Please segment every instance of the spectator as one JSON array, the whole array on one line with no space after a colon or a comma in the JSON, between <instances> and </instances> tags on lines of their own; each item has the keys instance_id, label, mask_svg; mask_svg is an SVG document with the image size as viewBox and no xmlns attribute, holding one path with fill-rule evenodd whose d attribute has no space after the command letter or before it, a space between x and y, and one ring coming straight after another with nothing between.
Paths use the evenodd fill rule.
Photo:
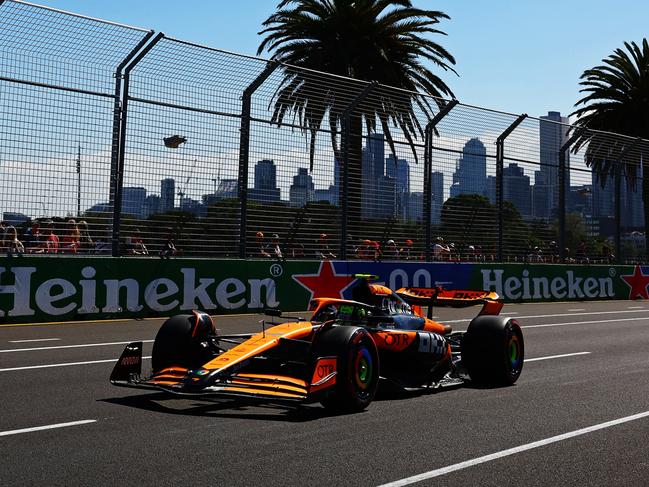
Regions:
<instances>
[{"instance_id":1,"label":"spectator","mask_svg":"<svg viewBox=\"0 0 649 487\"><path fill-rule=\"evenodd\" d=\"M92 253L95 248L95 244L89 234L89 229L88 224L85 220L81 220L78 224L79 236L79 250L81 253L88 254Z\"/></svg>"},{"instance_id":2,"label":"spectator","mask_svg":"<svg viewBox=\"0 0 649 487\"><path fill-rule=\"evenodd\" d=\"M139 228L134 231L132 236L127 238L126 247L127 254L132 255L148 255L149 253L147 248L143 242L141 235L140 229Z\"/></svg>"},{"instance_id":3,"label":"spectator","mask_svg":"<svg viewBox=\"0 0 649 487\"><path fill-rule=\"evenodd\" d=\"M589 259L587 255L586 242L582 240L578 245L576 251L576 259L578 263L587 264L589 263Z\"/></svg>"},{"instance_id":4,"label":"spectator","mask_svg":"<svg viewBox=\"0 0 649 487\"><path fill-rule=\"evenodd\" d=\"M543 258L541 250L538 246L533 248L531 252L528 256L528 259L530 263L543 263Z\"/></svg>"},{"instance_id":5,"label":"spectator","mask_svg":"<svg viewBox=\"0 0 649 487\"><path fill-rule=\"evenodd\" d=\"M567 246L564 250L564 263L570 264L574 264L575 263L575 259L571 257L570 252L570 250Z\"/></svg>"},{"instance_id":6,"label":"spectator","mask_svg":"<svg viewBox=\"0 0 649 487\"><path fill-rule=\"evenodd\" d=\"M0 252L5 252L6 248L5 240L6 222L2 221L0 223Z\"/></svg>"},{"instance_id":7,"label":"spectator","mask_svg":"<svg viewBox=\"0 0 649 487\"><path fill-rule=\"evenodd\" d=\"M399 249L397 248L394 240L391 239L386 242L385 248L383 252L383 260L397 260L399 257Z\"/></svg>"},{"instance_id":8,"label":"spectator","mask_svg":"<svg viewBox=\"0 0 649 487\"><path fill-rule=\"evenodd\" d=\"M558 263L559 261L559 254L558 247L556 241L550 241L548 251L549 255L549 259L551 263Z\"/></svg>"},{"instance_id":9,"label":"spectator","mask_svg":"<svg viewBox=\"0 0 649 487\"><path fill-rule=\"evenodd\" d=\"M80 232L75 220L70 218L66 223L66 233L63 238L61 244L60 249L61 253L71 253L76 254L79 247L80 236Z\"/></svg>"},{"instance_id":10,"label":"spectator","mask_svg":"<svg viewBox=\"0 0 649 487\"><path fill-rule=\"evenodd\" d=\"M25 250L23 245L18 238L16 228L12 226L7 226L5 229L3 238L4 242L3 246L7 253L7 255L11 255L15 254L19 255L23 254Z\"/></svg>"},{"instance_id":11,"label":"spectator","mask_svg":"<svg viewBox=\"0 0 649 487\"><path fill-rule=\"evenodd\" d=\"M328 235L325 233L321 233L317 243L318 247L316 251L316 258L323 260L336 259L336 255L330 249L328 245Z\"/></svg>"},{"instance_id":12,"label":"spectator","mask_svg":"<svg viewBox=\"0 0 649 487\"><path fill-rule=\"evenodd\" d=\"M40 233L40 225L38 221L33 221L30 229L26 232L24 240L25 241L26 251L29 253L41 253L45 252L44 240L44 236Z\"/></svg>"},{"instance_id":13,"label":"spectator","mask_svg":"<svg viewBox=\"0 0 649 487\"><path fill-rule=\"evenodd\" d=\"M273 257L277 259L283 259L283 254L280 245L279 241L279 237L276 233L271 236L271 243L268 250L269 257Z\"/></svg>"},{"instance_id":14,"label":"spectator","mask_svg":"<svg viewBox=\"0 0 649 487\"><path fill-rule=\"evenodd\" d=\"M45 227L45 231L44 235L45 239L44 243L45 245L44 249L46 253L59 253L59 240L58 236L54 233L52 220L47 220L43 222Z\"/></svg>"},{"instance_id":15,"label":"spectator","mask_svg":"<svg viewBox=\"0 0 649 487\"><path fill-rule=\"evenodd\" d=\"M433 246L433 259L436 261L441 261L450 260L450 254L451 252L450 247L444 244L444 239L438 236L434 245Z\"/></svg>"},{"instance_id":16,"label":"spectator","mask_svg":"<svg viewBox=\"0 0 649 487\"><path fill-rule=\"evenodd\" d=\"M399 251L399 255L401 259L410 260L415 258L414 254L412 256L414 242L410 239L406 239L404 243L404 247L402 247Z\"/></svg>"},{"instance_id":17,"label":"spectator","mask_svg":"<svg viewBox=\"0 0 649 487\"><path fill-rule=\"evenodd\" d=\"M469 262L474 262L477 260L477 256L476 249L474 245L469 245L467 249L466 256L466 260Z\"/></svg>"},{"instance_id":18,"label":"spectator","mask_svg":"<svg viewBox=\"0 0 649 487\"><path fill-rule=\"evenodd\" d=\"M161 258L169 258L173 256L177 255L177 250L175 246L173 234L170 229L167 234L166 240L159 254Z\"/></svg>"},{"instance_id":19,"label":"spectator","mask_svg":"<svg viewBox=\"0 0 649 487\"><path fill-rule=\"evenodd\" d=\"M264 236L263 232L259 231L256 234L256 246L257 250L255 256L257 257L261 257L268 258L272 256L266 251L264 241Z\"/></svg>"},{"instance_id":20,"label":"spectator","mask_svg":"<svg viewBox=\"0 0 649 487\"><path fill-rule=\"evenodd\" d=\"M97 254L104 255L111 254L112 252L110 237L104 238L100 236L95 242L94 253Z\"/></svg>"}]
</instances>

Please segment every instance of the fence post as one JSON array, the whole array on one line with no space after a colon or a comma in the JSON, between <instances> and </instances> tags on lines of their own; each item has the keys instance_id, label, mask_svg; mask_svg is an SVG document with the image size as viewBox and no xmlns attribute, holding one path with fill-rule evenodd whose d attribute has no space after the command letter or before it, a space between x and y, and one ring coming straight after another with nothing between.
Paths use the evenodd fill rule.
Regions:
<instances>
[{"instance_id":1,"label":"fence post","mask_svg":"<svg viewBox=\"0 0 649 487\"><path fill-rule=\"evenodd\" d=\"M565 256L565 228L566 206L566 189L565 185L566 179L566 154L570 147L577 139L581 137L586 128L587 127L579 127L559 149L558 186L559 184L558 212L559 232L558 236L559 256L560 262L564 262Z\"/></svg>"},{"instance_id":2,"label":"fence post","mask_svg":"<svg viewBox=\"0 0 649 487\"><path fill-rule=\"evenodd\" d=\"M149 31L123 60L116 69L114 75L115 79L114 102L113 125L111 155L110 188L109 189L109 205L114 206L117 178L117 172L119 156L119 150L122 115L122 108L121 91L123 79L123 69L130 61L144 46L154 34L154 31Z\"/></svg>"},{"instance_id":3,"label":"fence post","mask_svg":"<svg viewBox=\"0 0 649 487\"><path fill-rule=\"evenodd\" d=\"M342 226L341 230L340 251L339 255L344 261L347 257L348 216L349 208L349 162L350 126L352 113L360 103L364 99L378 86L378 82L370 82L348 105L343 112L341 116L341 138L343 166L343 173L341 178L342 190L342 201L340 202L342 209L341 222Z\"/></svg>"},{"instance_id":4,"label":"fence post","mask_svg":"<svg viewBox=\"0 0 649 487\"><path fill-rule=\"evenodd\" d=\"M239 171L238 178L238 195L240 202L240 227L239 250L239 257L245 260L246 256L247 230L247 209L249 156L250 134L251 100L254 93L278 66L277 62L272 61L267 64L265 68L244 91L242 95L242 106L240 136Z\"/></svg>"},{"instance_id":5,"label":"fence post","mask_svg":"<svg viewBox=\"0 0 649 487\"><path fill-rule=\"evenodd\" d=\"M641 140L641 138L636 138L628 145L622 149L614 164L614 180L615 184L614 189L615 219L615 234L614 239L616 262L618 265L623 263L621 240L621 190L622 168L623 160L626 156Z\"/></svg>"},{"instance_id":6,"label":"fence post","mask_svg":"<svg viewBox=\"0 0 649 487\"><path fill-rule=\"evenodd\" d=\"M456 99L451 99L429 122L425 128L424 166L424 185L423 216L425 223L425 261L431 261L431 227L432 187L432 138L435 128L443 118L447 116L452 109L460 102Z\"/></svg>"},{"instance_id":7,"label":"fence post","mask_svg":"<svg viewBox=\"0 0 649 487\"><path fill-rule=\"evenodd\" d=\"M503 180L504 158L504 141L513 131L528 115L526 114L522 114L497 138L496 145L496 196L498 212L498 259L501 263L503 260L503 226L504 222L503 215Z\"/></svg>"},{"instance_id":8,"label":"fence post","mask_svg":"<svg viewBox=\"0 0 649 487\"><path fill-rule=\"evenodd\" d=\"M112 245L112 257L120 257L119 243L121 219L122 197L124 164L127 123L129 92L130 74L132 70L165 35L159 32L148 44L144 45L137 55L128 64L124 70L123 85L123 98L121 110L121 123L120 125L117 162L115 169L114 197L113 214Z\"/></svg>"}]
</instances>

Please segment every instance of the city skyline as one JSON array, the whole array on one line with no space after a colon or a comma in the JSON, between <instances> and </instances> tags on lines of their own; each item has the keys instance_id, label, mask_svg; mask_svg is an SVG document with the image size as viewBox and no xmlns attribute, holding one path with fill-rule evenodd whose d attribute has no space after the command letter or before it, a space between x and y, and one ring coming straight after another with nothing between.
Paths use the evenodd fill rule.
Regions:
<instances>
[{"instance_id":1,"label":"city skyline","mask_svg":"<svg viewBox=\"0 0 649 487\"><path fill-rule=\"evenodd\" d=\"M422 222L424 200L423 192L411 190L410 161L405 157L396 157L390 152L386 155L386 140L382 133L374 133L367 137L362 157L362 181L363 217ZM526 170L516 162L509 162L503 169L503 197L515 206L525 221L555 219L558 188L558 150L567 138L562 124L566 119L558 112L549 112L546 118L549 128L539 130L539 147L543 163L536 168ZM333 158L330 168L334 183L325 188L316 188L311 173L304 167L297 167L287 191L278 185L276 162L272 159L261 159L254 164L254 178L248 190L250 200L259 203L280 202L299 207L311 202L325 201L333 205L338 205L340 177L339 163ZM441 171L433 171L431 177L431 222L439 225L441 209L448 195L454 197L463 194L479 194L495 204L495 176L487 174L487 150L479 137L471 137L465 142L461 156L457 159L450 183L445 184L445 174ZM218 200L237 197L237 179L214 180L215 190L198 201L181 195L176 206L175 181L169 177L161 180L160 196L149 194L143 187L124 187L123 212L138 217L147 217L155 213L178 209L204 216L208 205ZM612 226L607 221L614 217L613 193L611 180L602 188L596 173L591 172L591 181L585 184L570 185L570 164L567 160L566 195L567 211L580 213L589 227L605 229ZM638 227L642 226L641 193L622 186L623 227Z\"/></svg>"}]
</instances>

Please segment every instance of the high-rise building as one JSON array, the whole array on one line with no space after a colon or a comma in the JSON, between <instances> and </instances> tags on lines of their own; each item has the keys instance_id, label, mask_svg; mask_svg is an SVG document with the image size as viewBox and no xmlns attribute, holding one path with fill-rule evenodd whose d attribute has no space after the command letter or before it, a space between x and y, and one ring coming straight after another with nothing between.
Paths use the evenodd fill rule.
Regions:
<instances>
[{"instance_id":1,"label":"high-rise building","mask_svg":"<svg viewBox=\"0 0 649 487\"><path fill-rule=\"evenodd\" d=\"M530 218L532 215L532 196L529 176L524 175L523 169L514 162L503 169L503 200L512 202L523 218Z\"/></svg>"},{"instance_id":2,"label":"high-rise building","mask_svg":"<svg viewBox=\"0 0 649 487\"><path fill-rule=\"evenodd\" d=\"M434 171L431 175L431 224L435 225L439 225L441 221L441 211L444 201L444 175L442 172Z\"/></svg>"},{"instance_id":3,"label":"high-rise building","mask_svg":"<svg viewBox=\"0 0 649 487\"><path fill-rule=\"evenodd\" d=\"M131 215L137 218L145 218L149 215L146 215L145 201L147 196L147 192L145 188L141 187L124 187L122 191L122 214Z\"/></svg>"},{"instance_id":4,"label":"high-rise building","mask_svg":"<svg viewBox=\"0 0 649 487\"><path fill-rule=\"evenodd\" d=\"M366 146L362 152L361 206L362 218L373 218L378 216L380 199L378 192L378 182L380 178L384 176L385 162L384 139L384 135L380 133L372 133L367 139Z\"/></svg>"},{"instance_id":5,"label":"high-rise building","mask_svg":"<svg viewBox=\"0 0 649 487\"><path fill-rule=\"evenodd\" d=\"M248 194L248 198L253 201L264 203L279 201L281 197L281 192L276 183L276 167L273 160L262 160L256 163L254 171L255 175L254 188L250 189Z\"/></svg>"},{"instance_id":6,"label":"high-rise building","mask_svg":"<svg viewBox=\"0 0 649 487\"><path fill-rule=\"evenodd\" d=\"M602 181L597 172L593 171L592 174L592 197L593 217L598 218L613 218L615 214L615 209L614 204L615 199L614 194L615 191L613 178L609 177L605 180L605 183L602 187Z\"/></svg>"},{"instance_id":7,"label":"high-rise building","mask_svg":"<svg viewBox=\"0 0 649 487\"><path fill-rule=\"evenodd\" d=\"M156 195L148 195L145 200L145 217L147 218L152 215L160 213L161 204L161 200L160 196Z\"/></svg>"},{"instance_id":8,"label":"high-rise building","mask_svg":"<svg viewBox=\"0 0 649 487\"><path fill-rule=\"evenodd\" d=\"M485 195L487 182L486 169L486 148L480 139L476 138L472 138L465 144L462 155L457 161L456 166L456 170L453 175L453 182L450 191L450 196L453 197L463 194L474 194Z\"/></svg>"},{"instance_id":9,"label":"high-rise building","mask_svg":"<svg viewBox=\"0 0 649 487\"><path fill-rule=\"evenodd\" d=\"M410 178L409 165L407 159L396 159L393 154L390 154L386 160L386 175L395 180L396 202L396 216L403 219L407 218L408 210L408 196L410 192ZM379 197L382 198L382 196L379 192Z\"/></svg>"},{"instance_id":10,"label":"high-rise building","mask_svg":"<svg viewBox=\"0 0 649 487\"><path fill-rule=\"evenodd\" d=\"M306 168L298 168L298 173L293 178L293 183L290 187L289 192L289 200L292 206L304 206L307 202L312 201L314 196L314 183Z\"/></svg>"},{"instance_id":11,"label":"high-rise building","mask_svg":"<svg viewBox=\"0 0 649 487\"><path fill-rule=\"evenodd\" d=\"M379 178L377 182L377 193L378 195L376 208L374 216L380 218L386 219L398 216L398 204L399 196L397 192L397 181L392 177L384 175Z\"/></svg>"},{"instance_id":12,"label":"high-rise building","mask_svg":"<svg viewBox=\"0 0 649 487\"><path fill-rule=\"evenodd\" d=\"M220 179L218 187L216 193L216 200L225 199L237 198L238 192L238 179Z\"/></svg>"},{"instance_id":13,"label":"high-rise building","mask_svg":"<svg viewBox=\"0 0 649 487\"><path fill-rule=\"evenodd\" d=\"M533 206L534 216L538 218L549 218L556 216L559 197L558 177L559 157L560 148L566 143L568 138L569 122L567 117L562 117L560 112L550 111L547 116L541 116L539 127L540 169L535 176L535 186L533 194L534 199ZM566 155L565 191L567 195L570 187L570 163L569 154Z\"/></svg>"},{"instance_id":14,"label":"high-rise building","mask_svg":"<svg viewBox=\"0 0 649 487\"><path fill-rule=\"evenodd\" d=\"M175 208L175 180L171 178L161 180L161 196L160 209L163 213L171 211Z\"/></svg>"}]
</instances>

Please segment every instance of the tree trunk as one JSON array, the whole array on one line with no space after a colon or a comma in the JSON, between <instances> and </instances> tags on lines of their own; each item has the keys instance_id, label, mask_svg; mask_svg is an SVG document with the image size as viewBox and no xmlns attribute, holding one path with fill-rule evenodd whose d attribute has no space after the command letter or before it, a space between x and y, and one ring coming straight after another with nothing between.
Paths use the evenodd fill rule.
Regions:
<instances>
[{"instance_id":1,"label":"tree trunk","mask_svg":"<svg viewBox=\"0 0 649 487\"><path fill-rule=\"evenodd\" d=\"M344 176L344 164L348 164L348 185L347 208L347 220L340 223L347 226L347 239L344 243L347 250L348 257L353 257L353 247L363 236L358 233L360 230L362 191L362 147L363 143L362 128L362 120L360 116L354 114L350 117L349 134L347 134L347 151L343 147L343 158L341 170L341 184L339 190L339 203L342 211L344 203L344 184L342 180Z\"/></svg>"},{"instance_id":2,"label":"tree trunk","mask_svg":"<svg viewBox=\"0 0 649 487\"><path fill-rule=\"evenodd\" d=\"M644 256L642 257L642 261L647 262L647 259L649 259L649 172L649 168L645 165L644 161L641 162L642 166L642 199L644 203L644 246L645 244Z\"/></svg>"}]
</instances>

